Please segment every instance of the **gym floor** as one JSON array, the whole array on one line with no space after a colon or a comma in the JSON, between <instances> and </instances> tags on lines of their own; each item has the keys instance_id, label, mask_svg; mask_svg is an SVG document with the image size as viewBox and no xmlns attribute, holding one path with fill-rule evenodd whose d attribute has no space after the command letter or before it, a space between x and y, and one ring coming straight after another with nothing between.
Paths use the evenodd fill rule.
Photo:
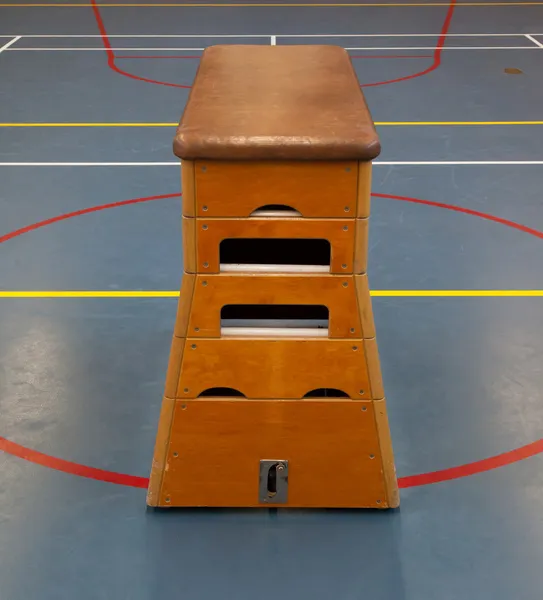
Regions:
<instances>
[{"instance_id":1,"label":"gym floor","mask_svg":"<svg viewBox=\"0 0 543 600\"><path fill-rule=\"evenodd\" d=\"M541 600L543 583L543 209L543 2L289 3L142 4L137 2L3 3L0 7L0 433L0 540L0 599L5 600L147 600L153 598L234 599ZM349 48L384 147L374 169L369 275L401 494L401 508L393 511L237 510L146 510L145 497L182 270L180 176L170 145L204 46L220 43L275 44L333 43Z\"/></svg>"}]
</instances>

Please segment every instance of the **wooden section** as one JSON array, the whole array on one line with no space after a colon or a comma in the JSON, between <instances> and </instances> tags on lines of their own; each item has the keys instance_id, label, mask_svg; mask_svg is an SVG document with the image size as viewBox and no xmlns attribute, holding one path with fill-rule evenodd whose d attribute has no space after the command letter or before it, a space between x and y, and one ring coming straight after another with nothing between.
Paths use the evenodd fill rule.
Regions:
<instances>
[{"instance_id":1,"label":"wooden section","mask_svg":"<svg viewBox=\"0 0 543 600\"><path fill-rule=\"evenodd\" d=\"M367 269L368 251L368 241L369 219L357 219L355 222L355 232L354 259L353 271L357 274L366 273Z\"/></svg>"},{"instance_id":2,"label":"wooden section","mask_svg":"<svg viewBox=\"0 0 543 600\"><path fill-rule=\"evenodd\" d=\"M197 219L190 217L182 217L183 231L183 246L184 270L189 273L193 273L197 272L196 243L196 233Z\"/></svg>"},{"instance_id":3,"label":"wooden section","mask_svg":"<svg viewBox=\"0 0 543 600\"><path fill-rule=\"evenodd\" d=\"M183 211L183 215L186 216L194 217L196 208L195 189L195 168L194 161L188 160L181 160L182 201Z\"/></svg>"},{"instance_id":4,"label":"wooden section","mask_svg":"<svg viewBox=\"0 0 543 600\"><path fill-rule=\"evenodd\" d=\"M328 275L284 275L223 274L209 276L197 275L193 305L190 318L188 335L198 337L220 337L220 313L223 306L230 304L263 304L323 305L329 308L329 338L350 338L373 337L373 330L367 334L362 329L353 277Z\"/></svg>"},{"instance_id":5,"label":"wooden section","mask_svg":"<svg viewBox=\"0 0 543 600\"><path fill-rule=\"evenodd\" d=\"M303 217L355 217L356 212L358 169L356 161L312 161L207 161L197 160L195 174L196 187L197 215L207 217L248 217L253 211L266 205L287 205L299 211Z\"/></svg>"},{"instance_id":6,"label":"wooden section","mask_svg":"<svg viewBox=\"0 0 543 600\"><path fill-rule=\"evenodd\" d=\"M372 306L367 274L362 275L355 275L354 279L355 283L358 302L358 309L364 338L370 338L375 337L375 329Z\"/></svg>"},{"instance_id":7,"label":"wooden section","mask_svg":"<svg viewBox=\"0 0 543 600\"><path fill-rule=\"evenodd\" d=\"M385 482L387 507L394 508L398 507L400 502L398 486L394 461L393 450L387 413L386 406L386 399L374 401L373 405L376 423L377 435L379 441L381 457Z\"/></svg>"},{"instance_id":8,"label":"wooden section","mask_svg":"<svg viewBox=\"0 0 543 600\"><path fill-rule=\"evenodd\" d=\"M355 237L355 219L335 219L331 220L321 219L287 218L282 219L253 217L246 219L197 219L197 254L198 272L212 273L219 273L219 245L222 240L232 238L264 238L287 239L292 238L315 239L327 239L331 245L331 260L330 269L332 273L353 273L353 249ZM362 240L360 243L367 246L367 241ZM206 262L209 267L203 267ZM292 257L295 265L296 258Z\"/></svg>"},{"instance_id":9,"label":"wooden section","mask_svg":"<svg viewBox=\"0 0 543 600\"><path fill-rule=\"evenodd\" d=\"M187 335L188 325L192 303L193 296L196 279L195 275L188 273L184 273L182 281L175 325L175 336L180 337L186 337Z\"/></svg>"},{"instance_id":10,"label":"wooden section","mask_svg":"<svg viewBox=\"0 0 543 600\"><path fill-rule=\"evenodd\" d=\"M261 339L232 338L216 339L191 338L186 340L178 391L188 389L185 397L194 398L207 389L218 387L234 388L249 398L301 398L309 391L322 388L334 388L342 390L351 398L370 398L371 394L364 350L364 340L309 339L287 339L283 338Z\"/></svg>"},{"instance_id":11,"label":"wooden section","mask_svg":"<svg viewBox=\"0 0 543 600\"><path fill-rule=\"evenodd\" d=\"M185 345L185 340L182 338L174 336L172 340L167 371L164 395L170 398L176 398L182 361L182 357Z\"/></svg>"},{"instance_id":12,"label":"wooden section","mask_svg":"<svg viewBox=\"0 0 543 600\"><path fill-rule=\"evenodd\" d=\"M383 384L378 351L377 343L375 338L374 338L364 340L365 354L367 362L367 367L371 389L371 397L374 399L382 399L384 396Z\"/></svg>"},{"instance_id":13,"label":"wooden section","mask_svg":"<svg viewBox=\"0 0 543 600\"><path fill-rule=\"evenodd\" d=\"M358 162L358 186L357 215L358 218L365 218L369 217L370 213L371 188L372 174L372 162Z\"/></svg>"},{"instance_id":14,"label":"wooden section","mask_svg":"<svg viewBox=\"0 0 543 600\"><path fill-rule=\"evenodd\" d=\"M153 458L147 495L147 504L150 506L158 506L160 503L160 491L162 486L163 476L166 468L166 462L170 444L170 435L173 420L176 401L168 397L164 397L162 403L158 426Z\"/></svg>"},{"instance_id":15,"label":"wooden section","mask_svg":"<svg viewBox=\"0 0 543 600\"><path fill-rule=\"evenodd\" d=\"M289 460L288 499L287 507L364 507L383 508L387 503L379 444L373 411L373 403L349 400L322 401L318 400L295 400L273 401L205 398L196 400L177 401L169 451L161 493L160 506L201 506L252 507L263 506L258 500L259 460L264 459Z\"/></svg>"}]
</instances>

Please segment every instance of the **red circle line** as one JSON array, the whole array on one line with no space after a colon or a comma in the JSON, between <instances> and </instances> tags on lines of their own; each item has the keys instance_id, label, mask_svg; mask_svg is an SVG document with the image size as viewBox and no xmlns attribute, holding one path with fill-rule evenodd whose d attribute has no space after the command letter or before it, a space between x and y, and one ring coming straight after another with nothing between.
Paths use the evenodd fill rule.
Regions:
<instances>
[{"instance_id":1,"label":"red circle line","mask_svg":"<svg viewBox=\"0 0 543 600\"><path fill-rule=\"evenodd\" d=\"M90 0L97 25L107 57L108 67L118 74L143 82L171 87L187 89L191 89L192 86L161 81L138 76L123 69L116 65L116 58L112 48L106 28L100 12L99 6L95 0ZM426 75L435 70L441 65L441 56L454 12L456 4L456 0L450 0L448 8L433 54L433 60L431 65L425 69L409 75L393 79L361 84L361 87L371 87L391 84L412 79ZM181 58L193 58L191 57L178 57Z\"/></svg>"},{"instance_id":2,"label":"red circle line","mask_svg":"<svg viewBox=\"0 0 543 600\"><path fill-rule=\"evenodd\" d=\"M403 489L436 483L461 478L491 470L523 460L543 452L543 438L539 440L506 452L484 459L465 464L431 472L402 477L398 479L399 487ZM78 476L131 487L144 488L148 487L148 478L110 471L88 466L58 458L26 447L0 436L0 450L17 457L45 467ZM64 214L24 227L0 237L0 243L48 225L71 218L103 210L144 202L179 197L181 193L156 195L100 205ZM405 201L460 212L502 224L543 239L543 232L529 228L523 225L482 212L461 207L404 196L373 193L374 197Z\"/></svg>"}]
</instances>

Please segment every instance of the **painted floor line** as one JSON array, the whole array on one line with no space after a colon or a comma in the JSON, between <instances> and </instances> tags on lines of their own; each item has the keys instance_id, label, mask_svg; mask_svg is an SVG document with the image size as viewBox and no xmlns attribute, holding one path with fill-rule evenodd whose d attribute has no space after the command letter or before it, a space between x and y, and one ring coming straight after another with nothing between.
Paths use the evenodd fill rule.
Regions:
<instances>
[{"instance_id":1,"label":"painted floor line","mask_svg":"<svg viewBox=\"0 0 543 600\"><path fill-rule=\"evenodd\" d=\"M112 161L110 162L0 162L0 167L96 167L180 167L180 161L175 161L155 162L151 161L145 162L132 162ZM513 160L473 161L455 161L449 160L447 161L377 161L373 162L373 166L471 166L506 166L543 165L543 160L523 160L517 161Z\"/></svg>"},{"instance_id":2,"label":"painted floor line","mask_svg":"<svg viewBox=\"0 0 543 600\"><path fill-rule=\"evenodd\" d=\"M5 50L12 52L86 52L90 51L105 52L105 48L99 47L6 47ZM471 51L482 50L486 51L501 50L538 50L543 49L543 45L536 45L510 46L446 46L441 49L444 51L452 51L457 50ZM130 51L139 52L162 52L185 51L203 52L206 47L114 47L106 49L111 51L126 52ZM423 50L435 50L435 46L401 47L388 47L346 47L346 51L400 51Z\"/></svg>"},{"instance_id":3,"label":"painted floor line","mask_svg":"<svg viewBox=\"0 0 543 600\"><path fill-rule=\"evenodd\" d=\"M531 35L527 34L525 34L525 37L532 42L538 47L542 49L543 49L543 43L540 42Z\"/></svg>"},{"instance_id":4,"label":"painted floor line","mask_svg":"<svg viewBox=\"0 0 543 600\"><path fill-rule=\"evenodd\" d=\"M227 3L223 4L219 3L101 3L97 5L101 8L113 7L118 8L164 8L168 7L177 8L283 8L295 7L299 8L342 7L370 8L377 7L434 7L449 6L449 2L427 2L405 3L398 2L396 3ZM89 7L93 4L85 3L30 3L26 4L18 3L0 3L0 7L33 8L37 7L42 8ZM527 6L541 6L543 2L458 2L457 7L504 7Z\"/></svg>"},{"instance_id":5,"label":"painted floor line","mask_svg":"<svg viewBox=\"0 0 543 600\"><path fill-rule=\"evenodd\" d=\"M0 53L1 53L7 50L14 44L21 39L21 36L17 36L15 37L2 46L0 48Z\"/></svg>"},{"instance_id":6,"label":"painted floor line","mask_svg":"<svg viewBox=\"0 0 543 600\"><path fill-rule=\"evenodd\" d=\"M277 39L286 38L375 38L383 37L385 38L406 37L439 37L439 33L399 33L388 34L384 33L374 34L328 34L324 33L318 34L215 34L217 33L205 34L108 34L108 38L228 38L265 38L276 37ZM447 33L447 38L462 37L516 37L537 36L543 36L543 33ZM9 38L13 37L30 38L101 38L102 36L98 34L39 34L7 35L3 34L0 38L4 37Z\"/></svg>"},{"instance_id":7,"label":"painted floor line","mask_svg":"<svg viewBox=\"0 0 543 600\"><path fill-rule=\"evenodd\" d=\"M27 291L0 291L0 298L167 298L180 296L178 290L99 290L80 290L76 291L64 290L45 291L37 290ZM374 297L543 297L543 290L371 290L370 295Z\"/></svg>"},{"instance_id":8,"label":"painted floor line","mask_svg":"<svg viewBox=\"0 0 543 600\"><path fill-rule=\"evenodd\" d=\"M80 127L170 127L177 127L179 123L153 122L142 122L138 123L124 122L79 122L75 123L49 122L39 122L29 123L15 122L13 123L0 123L0 127L11 127L15 128L32 127L59 127L57 128L71 127L75 128ZM376 121L375 125L380 127L397 126L407 127L412 126L490 126L543 125L543 120L533 120L531 121L385 121Z\"/></svg>"}]
</instances>

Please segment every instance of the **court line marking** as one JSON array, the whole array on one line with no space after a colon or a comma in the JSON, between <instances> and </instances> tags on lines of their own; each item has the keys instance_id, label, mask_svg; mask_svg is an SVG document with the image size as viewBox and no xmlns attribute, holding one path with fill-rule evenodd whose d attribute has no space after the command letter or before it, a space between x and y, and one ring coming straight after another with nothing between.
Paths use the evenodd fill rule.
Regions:
<instances>
[{"instance_id":1,"label":"court line marking","mask_svg":"<svg viewBox=\"0 0 543 600\"><path fill-rule=\"evenodd\" d=\"M0 298L134 298L178 298L181 293L177 290L49 290L27 290L23 291L15 290L0 291ZM371 290L370 295L374 297L543 297L543 290Z\"/></svg>"},{"instance_id":2,"label":"court line marking","mask_svg":"<svg viewBox=\"0 0 543 600\"><path fill-rule=\"evenodd\" d=\"M16 36L11 40L7 42L7 43L0 47L0 53L1 53L7 50L14 44L21 39L21 36Z\"/></svg>"},{"instance_id":3,"label":"court line marking","mask_svg":"<svg viewBox=\"0 0 543 600\"><path fill-rule=\"evenodd\" d=\"M119 51L155 52L168 51L204 51L206 47L118 47L106 49L102 47L16 47L14 48L4 48L8 51L16 52L67 52L96 51L107 52L108 50L116 52ZM471 51L478 50L538 50L543 49L543 45L528 45L524 46L445 46L441 48L442 51L457 50ZM413 46L407 47L346 47L345 50L350 51L389 51L430 50L435 50L435 46Z\"/></svg>"},{"instance_id":4,"label":"court line marking","mask_svg":"<svg viewBox=\"0 0 543 600\"><path fill-rule=\"evenodd\" d=\"M180 161L175 161L155 162L151 161L145 162L132 162L112 161L110 162L0 162L0 167L175 167L180 168ZM543 160L516 161L512 160L474 161L459 161L448 160L444 161L374 161L372 166L484 166L500 166L509 165L513 166L530 165L543 165Z\"/></svg>"},{"instance_id":5,"label":"court line marking","mask_svg":"<svg viewBox=\"0 0 543 600\"><path fill-rule=\"evenodd\" d=\"M139 34L108 34L108 38L263 38L261 39L273 37L282 38L325 38L360 37L364 38L385 37L439 37L440 33L414 33L392 34L379 33L381 34ZM528 35L533 36L543 36L543 33L532 33L528 34L522 33L448 33L446 37L524 37ZM100 34L23 34L18 37L25 38L103 38ZM15 37L15 33L11 35L0 35L0 38L5 37Z\"/></svg>"},{"instance_id":6,"label":"court line marking","mask_svg":"<svg viewBox=\"0 0 543 600\"><path fill-rule=\"evenodd\" d=\"M125 8L129 7L162 8L166 7L181 8L267 8L286 7L309 8L330 7L334 8L343 7L369 8L378 7L435 7L448 6L449 2L426 2L404 3L395 3L230 3L226 4L216 3L99 3L99 8ZM21 8L30 7L60 8L71 7L89 7L93 4L85 3L64 3L60 4L44 3L31 3L27 4L15 3L1 3L0 8L5 7ZM457 6L470 7L476 6L481 7L536 6L543 5L543 2L460 2Z\"/></svg>"},{"instance_id":7,"label":"court line marking","mask_svg":"<svg viewBox=\"0 0 543 600\"><path fill-rule=\"evenodd\" d=\"M529 40L535 44L540 48L543 49L543 43L540 42L532 36L528 34L525 34L525 37Z\"/></svg>"},{"instance_id":8,"label":"court line marking","mask_svg":"<svg viewBox=\"0 0 543 600\"><path fill-rule=\"evenodd\" d=\"M390 126L476 126L501 126L534 125L543 125L543 120L535 120L533 121L396 121L376 121L374 124L381 127ZM168 123L164 122L148 123L113 122L107 123L100 122L90 123L84 123L37 122L35 123L0 123L0 127L24 128L25 127L56 127L60 128L69 127L77 128L96 127L171 127L177 127L179 123Z\"/></svg>"}]
</instances>

